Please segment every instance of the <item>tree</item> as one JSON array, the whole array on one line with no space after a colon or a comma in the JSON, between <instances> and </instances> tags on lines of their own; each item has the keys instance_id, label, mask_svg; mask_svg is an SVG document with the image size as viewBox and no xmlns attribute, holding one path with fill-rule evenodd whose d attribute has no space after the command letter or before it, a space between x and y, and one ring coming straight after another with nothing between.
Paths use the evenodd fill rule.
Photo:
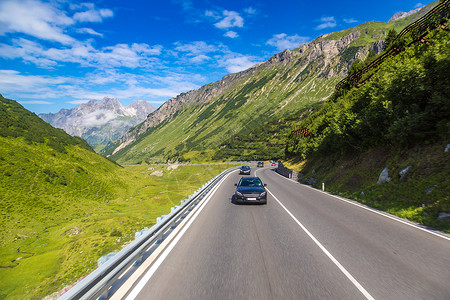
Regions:
<instances>
[{"instance_id":1,"label":"tree","mask_svg":"<svg viewBox=\"0 0 450 300\"><path fill-rule=\"evenodd\" d=\"M383 49L388 49L391 45L392 47L393 42L397 37L397 33L395 29L391 29L388 33L385 40L385 48Z\"/></svg>"}]
</instances>

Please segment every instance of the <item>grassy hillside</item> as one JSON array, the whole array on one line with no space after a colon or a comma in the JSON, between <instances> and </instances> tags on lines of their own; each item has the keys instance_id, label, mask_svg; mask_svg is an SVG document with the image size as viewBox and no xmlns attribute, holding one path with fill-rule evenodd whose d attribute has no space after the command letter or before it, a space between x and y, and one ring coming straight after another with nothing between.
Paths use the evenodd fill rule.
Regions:
<instances>
[{"instance_id":1,"label":"grassy hillside","mask_svg":"<svg viewBox=\"0 0 450 300\"><path fill-rule=\"evenodd\" d=\"M287 140L286 153L297 166L299 171L306 175L300 180L311 183L310 177L318 178L317 186L325 182L328 190L344 195L416 222L449 231L449 223L437 220L440 212L450 212L448 175L449 166L448 152L443 152L450 139L450 91L448 70L450 66L450 33L448 29L448 18L444 24L429 28L422 41L417 41L417 36L407 35L398 42L406 47L398 55L387 58L376 70L369 73L370 80L366 80L364 85L358 84L341 90L335 94L318 110L309 117L297 123L296 128L306 128L312 133L306 137L299 135L291 134ZM387 167L392 180L387 184L377 185L377 179L382 170ZM410 170L407 177L401 179L399 172L409 166Z\"/></svg>"},{"instance_id":2,"label":"grassy hillside","mask_svg":"<svg viewBox=\"0 0 450 300\"><path fill-rule=\"evenodd\" d=\"M450 213L450 193L449 175L450 165L449 152L444 151L447 141L441 141L436 143L417 145L408 149L401 149L390 146L380 146L360 153L336 154L324 156L314 155L303 161L293 159L287 165L303 174L299 181L310 185L312 178L316 180L315 187L321 189L324 182L326 191L343 196L411 221L440 230L450 234L450 223L438 218L441 212ZM377 184L378 177L384 168L388 168L391 181L386 184ZM408 174L402 179L399 172L410 166Z\"/></svg>"},{"instance_id":3,"label":"grassy hillside","mask_svg":"<svg viewBox=\"0 0 450 300\"><path fill-rule=\"evenodd\" d=\"M285 146L284 140L273 136L276 122L285 122L295 115L300 115L310 107L325 100L333 93L336 83L340 81L355 60L367 58L370 49L379 51L386 34L392 29L400 30L424 13L420 13L391 23L369 22L347 30L326 35L296 49L278 55L279 60L273 58L267 62L255 67L244 76L237 76L233 83L233 87L220 94L210 101L202 102L193 100L188 103L171 118L149 129L138 137L134 142L112 155L111 159L124 164L130 164L144 161L151 162L163 162L169 160L189 160L194 157L193 153L209 153L206 159L226 160L231 158L246 159L250 157L272 158L279 157ZM255 137L260 140L241 151L237 143L241 142L248 144L250 135L253 143ZM281 124L278 129L278 137L283 136L290 125ZM105 153L110 153L119 145L110 146ZM270 145L264 145L265 140Z\"/></svg>"},{"instance_id":4,"label":"grassy hillside","mask_svg":"<svg viewBox=\"0 0 450 300\"><path fill-rule=\"evenodd\" d=\"M286 67L276 67L264 71L260 79L248 78L241 82L231 91L206 104L194 104L187 106L172 119L152 128L143 135L139 136L138 140L130 146L113 155L111 159L116 160L120 163L127 164L145 161L153 162L158 161L165 161L171 158L178 158L191 151L200 151L210 149L216 150L226 139L237 134L244 134L253 129L260 128L267 120L273 120L293 111L296 111L313 101L327 97L329 92L336 82L316 78L312 75L305 75L304 80L301 85L291 82L291 89L286 88L284 76L289 72L301 73L299 66L292 70L286 70ZM298 92L303 88L301 96Z\"/></svg>"},{"instance_id":5,"label":"grassy hillside","mask_svg":"<svg viewBox=\"0 0 450 300\"><path fill-rule=\"evenodd\" d=\"M98 258L108 253L120 250L124 244L134 239L134 233L145 227L151 227L159 216L170 212L170 207L176 205L208 180L230 165L189 166L150 166L146 165L123 168L93 152L85 142L50 126L12 100L0 98L1 123L0 154L0 299L39 299L72 284L96 268ZM162 176L152 175L157 170Z\"/></svg>"}]
</instances>

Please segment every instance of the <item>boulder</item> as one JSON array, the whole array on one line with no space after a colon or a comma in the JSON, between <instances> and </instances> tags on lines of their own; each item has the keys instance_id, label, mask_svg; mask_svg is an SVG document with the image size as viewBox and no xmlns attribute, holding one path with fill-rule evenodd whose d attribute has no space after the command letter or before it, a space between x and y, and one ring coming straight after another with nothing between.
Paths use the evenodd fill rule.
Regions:
<instances>
[{"instance_id":1,"label":"boulder","mask_svg":"<svg viewBox=\"0 0 450 300\"><path fill-rule=\"evenodd\" d=\"M318 179L314 178L311 177L311 178L306 179L306 182L311 185L316 184L318 181Z\"/></svg>"},{"instance_id":2,"label":"boulder","mask_svg":"<svg viewBox=\"0 0 450 300\"><path fill-rule=\"evenodd\" d=\"M450 213L442 212L440 212L438 218L440 220L447 221L445 222L450 222Z\"/></svg>"},{"instance_id":3,"label":"boulder","mask_svg":"<svg viewBox=\"0 0 450 300\"><path fill-rule=\"evenodd\" d=\"M378 185L387 183L391 181L391 178L389 177L388 168L386 168L381 172L377 182Z\"/></svg>"},{"instance_id":4,"label":"boulder","mask_svg":"<svg viewBox=\"0 0 450 300\"><path fill-rule=\"evenodd\" d=\"M409 170L413 167L411 166L407 166L407 167L400 171L399 174L401 180L403 180L407 177Z\"/></svg>"},{"instance_id":5,"label":"boulder","mask_svg":"<svg viewBox=\"0 0 450 300\"><path fill-rule=\"evenodd\" d=\"M158 170L154 172L149 175L160 177L164 176L163 175L163 171L162 170Z\"/></svg>"},{"instance_id":6,"label":"boulder","mask_svg":"<svg viewBox=\"0 0 450 300\"><path fill-rule=\"evenodd\" d=\"M436 185L427 189L426 190L425 192L427 195L431 193L436 187Z\"/></svg>"}]
</instances>

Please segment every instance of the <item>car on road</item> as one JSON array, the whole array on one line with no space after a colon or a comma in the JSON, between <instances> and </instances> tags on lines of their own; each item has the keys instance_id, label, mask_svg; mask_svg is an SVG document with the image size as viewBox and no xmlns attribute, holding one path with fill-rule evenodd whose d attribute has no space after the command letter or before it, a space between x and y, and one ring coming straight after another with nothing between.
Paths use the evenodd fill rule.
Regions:
<instances>
[{"instance_id":1,"label":"car on road","mask_svg":"<svg viewBox=\"0 0 450 300\"><path fill-rule=\"evenodd\" d=\"M240 174L250 175L251 171L250 167L245 165L243 166L241 166L239 173Z\"/></svg>"},{"instance_id":2,"label":"car on road","mask_svg":"<svg viewBox=\"0 0 450 300\"><path fill-rule=\"evenodd\" d=\"M235 203L254 203L267 204L267 193L265 188L267 185L262 183L261 179L258 177L241 177L240 182L234 185L238 187L237 188L234 195L234 199L233 199Z\"/></svg>"},{"instance_id":3,"label":"car on road","mask_svg":"<svg viewBox=\"0 0 450 300\"><path fill-rule=\"evenodd\" d=\"M264 163L262 162L258 162L257 165L257 167L263 167L264 165Z\"/></svg>"}]
</instances>

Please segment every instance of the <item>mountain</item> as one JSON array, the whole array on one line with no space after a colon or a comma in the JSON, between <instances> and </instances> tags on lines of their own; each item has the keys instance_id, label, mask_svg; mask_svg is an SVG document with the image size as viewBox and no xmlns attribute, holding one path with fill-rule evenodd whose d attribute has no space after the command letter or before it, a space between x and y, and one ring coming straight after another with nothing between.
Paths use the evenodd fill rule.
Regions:
<instances>
[{"instance_id":1,"label":"mountain","mask_svg":"<svg viewBox=\"0 0 450 300\"><path fill-rule=\"evenodd\" d=\"M54 128L16 102L0 95L0 267L0 299L19 299L28 298L41 299L56 287L80 277L79 273L86 269L84 265L74 268L74 262L78 259L86 263L82 258L76 258L73 254L80 252L70 250L70 246L78 243L73 239L68 239L66 232L77 225L86 226L78 220L91 214L97 215L105 211L109 200L117 198L117 186L123 186L130 175L123 172L123 168L94 152L87 142L78 137L72 137L61 129ZM79 223L73 224L77 218Z\"/></svg>"},{"instance_id":2,"label":"mountain","mask_svg":"<svg viewBox=\"0 0 450 300\"><path fill-rule=\"evenodd\" d=\"M275 55L267 61L256 65L244 71L226 76L219 81L180 95L166 102L142 123L125 134L111 154L120 162L134 162L156 158L164 160L168 156L185 151L210 149L219 147L223 141L236 134L262 124L266 121L282 117L288 113L295 112L309 103L325 100L332 92L337 81L345 75L352 62L359 57L366 57L370 50L377 52L382 51L384 35L380 32L373 32L368 29L377 24L369 24L335 39L324 36L291 51L287 49L281 53ZM361 39L370 39L370 43L362 43Z\"/></svg>"},{"instance_id":3,"label":"mountain","mask_svg":"<svg viewBox=\"0 0 450 300\"><path fill-rule=\"evenodd\" d=\"M249 135L251 131L264 126L268 122L281 121L294 115L299 115L310 106L326 99L333 93L336 83L346 76L350 67L354 61L364 59L371 53L378 54L383 50L386 34L392 29L399 31L406 26L405 19L411 20L415 15L390 23L378 22L370 22L342 31L322 36L293 50L286 50L273 56L269 60L238 73L227 75L221 80L182 94L169 100L148 116L145 121L126 133L117 143L111 144L101 153L121 163L129 163L163 161L170 159L184 160L196 151L205 153L216 152L227 147L232 137Z\"/></svg>"},{"instance_id":4,"label":"mountain","mask_svg":"<svg viewBox=\"0 0 450 300\"><path fill-rule=\"evenodd\" d=\"M417 9L412 10L408 12L399 12L395 14L390 18L388 22L391 22L396 21L400 19L404 18L415 13L416 13L421 10L421 8L417 8Z\"/></svg>"},{"instance_id":5,"label":"mountain","mask_svg":"<svg viewBox=\"0 0 450 300\"><path fill-rule=\"evenodd\" d=\"M6 99L0 95L0 299L56 299L65 291L97 268L99 258L113 252L117 252L135 238L135 232L154 225L157 217L170 212L171 208L192 193L206 181L226 169L229 165L191 166L169 169L165 166L155 166L162 177L149 175L156 170L145 166L123 168L95 152L81 137L72 137L63 130L53 127L14 100Z\"/></svg>"},{"instance_id":6,"label":"mountain","mask_svg":"<svg viewBox=\"0 0 450 300\"><path fill-rule=\"evenodd\" d=\"M101 101L91 100L87 103L79 105L72 109L61 109L58 113L38 114L42 119L53 126L64 130L72 136L78 136L83 138L92 146L104 145L119 138L125 134L128 129L138 124L146 119L147 115L156 109L146 101L136 101L127 107L123 107L117 99L113 98L105 97Z\"/></svg>"},{"instance_id":7,"label":"mountain","mask_svg":"<svg viewBox=\"0 0 450 300\"><path fill-rule=\"evenodd\" d=\"M450 200L449 161L450 139L450 46L449 16L450 0L444 0L431 12L410 26L395 38L383 54L375 58L369 58L359 63L359 72L353 72L328 100L306 118L292 122L292 128L287 137L284 157L299 174L299 181L321 188L324 183L328 192L346 197L417 223L450 232Z\"/></svg>"}]
</instances>

